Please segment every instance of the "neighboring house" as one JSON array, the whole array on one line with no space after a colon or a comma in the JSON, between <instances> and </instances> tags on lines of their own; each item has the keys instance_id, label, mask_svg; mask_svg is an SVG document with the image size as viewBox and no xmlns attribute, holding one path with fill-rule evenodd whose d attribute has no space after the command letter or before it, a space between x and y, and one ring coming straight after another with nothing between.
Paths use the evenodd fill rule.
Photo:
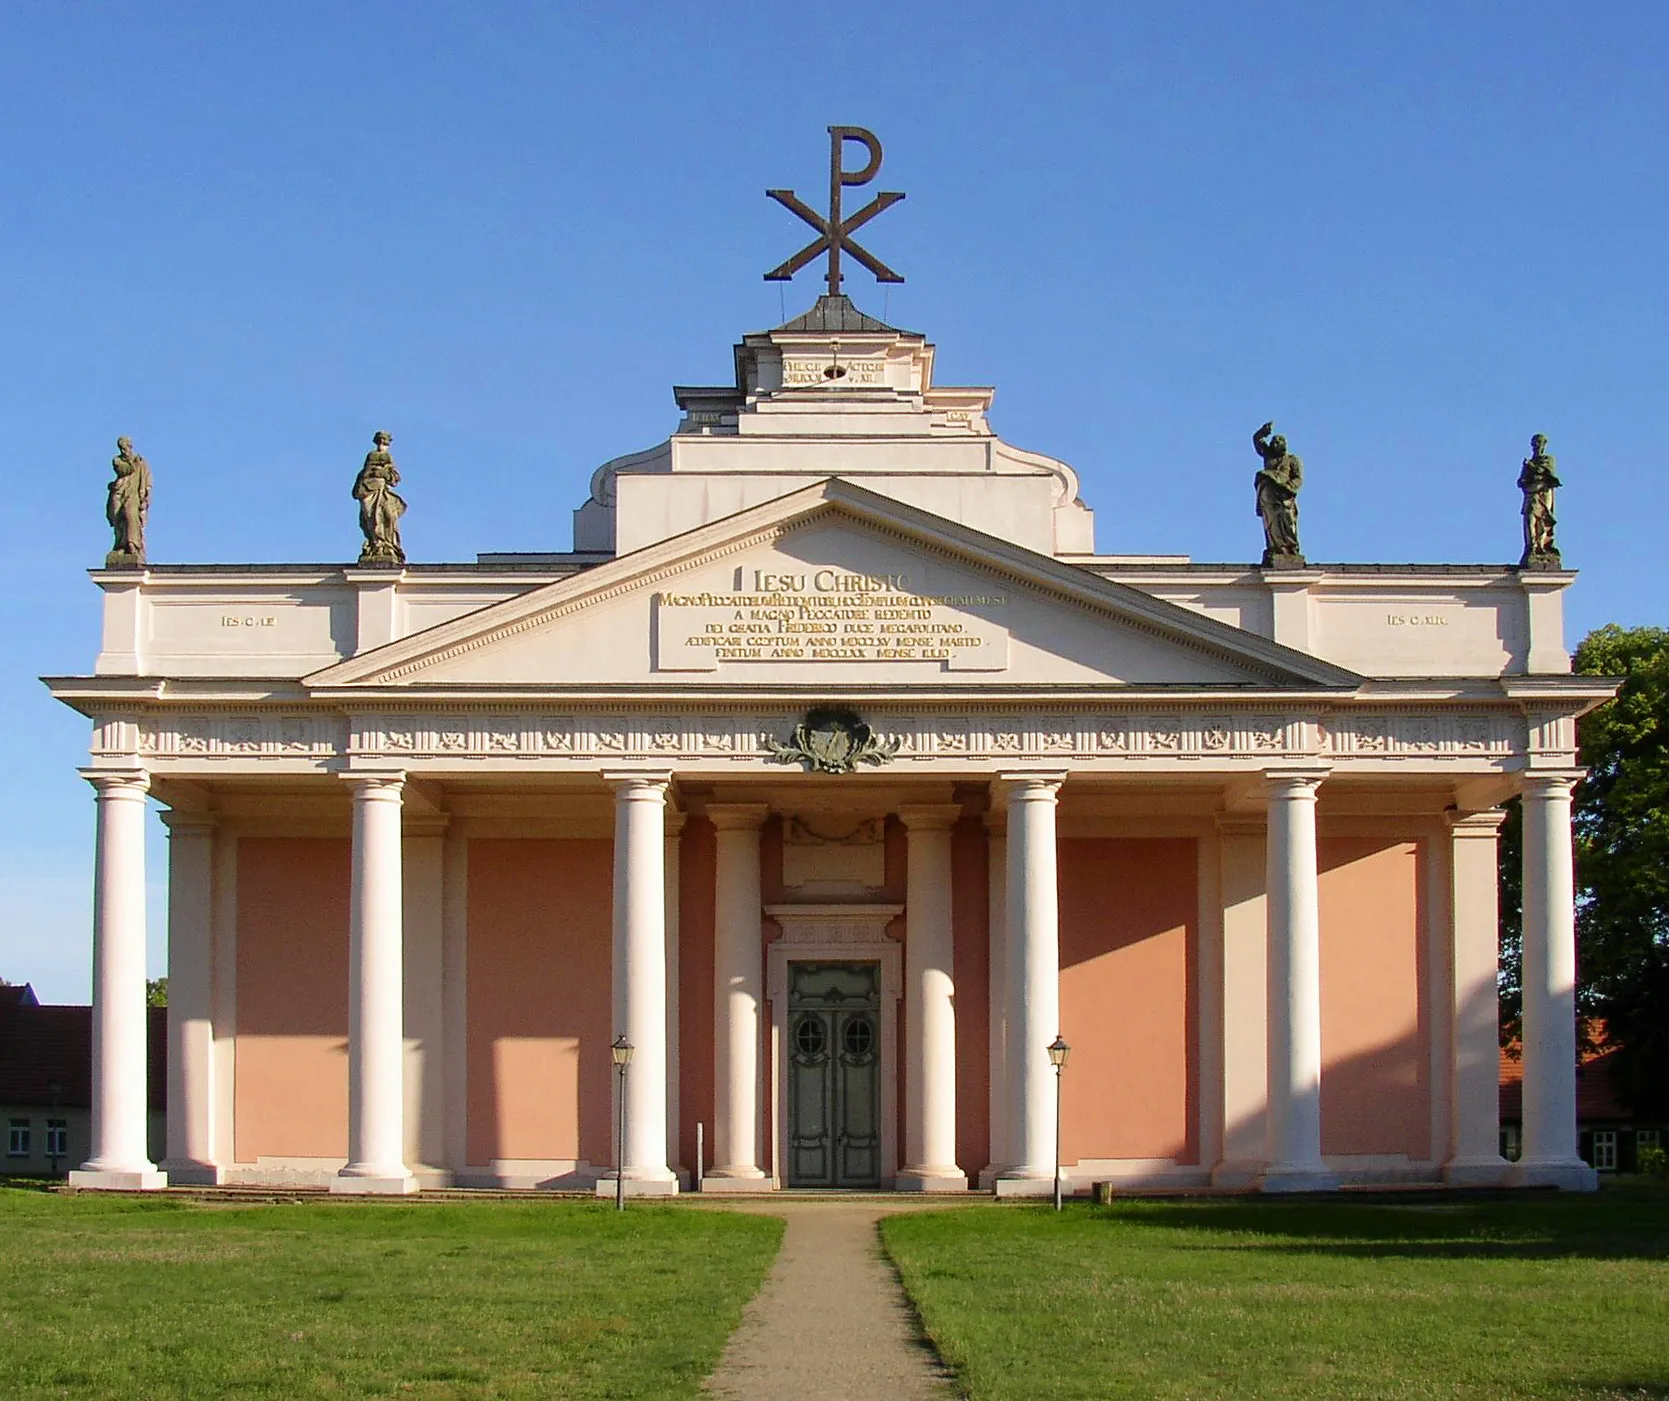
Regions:
<instances>
[{"instance_id":1,"label":"neighboring house","mask_svg":"<svg viewBox=\"0 0 1669 1401\"><path fill-rule=\"evenodd\" d=\"M1608 1042L1603 1021L1589 1025L1590 1048L1582 1052L1577 1077L1577 1120L1579 1153L1584 1160L1600 1172L1636 1172L1639 1149L1669 1143L1669 1122L1632 1115L1613 1091L1610 1066L1619 1048ZM1516 1162L1521 1152L1523 1062L1517 1042L1502 1048L1500 1056L1500 1111L1502 1156Z\"/></svg>"},{"instance_id":2,"label":"neighboring house","mask_svg":"<svg viewBox=\"0 0 1669 1401\"><path fill-rule=\"evenodd\" d=\"M6 989L7 997L0 1000L0 1128L6 1134L0 1147L0 1175L62 1175L91 1156L91 1007L39 1004L30 989ZM149 1143L153 1152L160 1151L164 1140L166 1082L166 1009L151 1009L148 1014ZM14 990L28 993L27 999L11 1000Z\"/></svg>"},{"instance_id":3,"label":"neighboring house","mask_svg":"<svg viewBox=\"0 0 1669 1401\"><path fill-rule=\"evenodd\" d=\"M26 983L20 986L0 983L0 1007L21 1006L28 1007L40 1005L31 984Z\"/></svg>"}]
</instances>

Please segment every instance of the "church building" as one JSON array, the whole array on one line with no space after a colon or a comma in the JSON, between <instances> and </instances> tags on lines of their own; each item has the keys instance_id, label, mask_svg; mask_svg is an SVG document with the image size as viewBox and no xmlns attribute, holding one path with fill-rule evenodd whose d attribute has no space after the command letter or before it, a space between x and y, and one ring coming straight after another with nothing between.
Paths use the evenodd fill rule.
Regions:
<instances>
[{"instance_id":1,"label":"church building","mask_svg":"<svg viewBox=\"0 0 1669 1401\"><path fill-rule=\"evenodd\" d=\"M1060 1171L1069 1192L1092 1184L1309 1190L1364 1183L1594 1184L1576 1144L1571 809L1577 717L1611 693L1607 682L1573 676L1562 633L1562 567L1308 563L1294 547L1242 565L1102 553L1073 468L995 435L989 389L935 384L933 344L857 311L835 271L811 311L735 345L733 383L674 390L681 417L666 441L598 468L566 554L484 554L464 565L404 561L391 445L379 439L360 477L367 553L359 564L117 564L99 571L104 641L90 673L47 683L93 723L87 778L96 793L93 1151L73 1183L121 1190L184 1183L289 1184L397 1194L443 1184L673 1192L845 1188L1049 1194ZM1515 794L1524 810L1524 1108L1520 1160L1501 1158L1497 1101L1497 832ZM151 798L169 829L167 1156L147 1159L144 828Z\"/></svg>"}]
</instances>

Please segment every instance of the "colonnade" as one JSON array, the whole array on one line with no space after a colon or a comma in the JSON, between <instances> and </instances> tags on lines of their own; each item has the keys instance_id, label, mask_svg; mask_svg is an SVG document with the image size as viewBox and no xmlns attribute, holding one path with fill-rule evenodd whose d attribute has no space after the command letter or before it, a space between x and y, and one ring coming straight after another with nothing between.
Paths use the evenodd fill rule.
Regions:
<instances>
[{"instance_id":1,"label":"colonnade","mask_svg":"<svg viewBox=\"0 0 1669 1401\"><path fill-rule=\"evenodd\" d=\"M1045 1049L1060 1029L1056 813L1063 772L1004 774L992 790L1006 827L992 827L991 1177L1000 1196L1052 1192L1056 1123L1055 1074ZM1321 1157L1321 1014L1316 798L1325 770L1294 768L1267 771L1267 1140L1259 1185L1266 1191L1310 1190L1337 1182ZM331 1187L341 1193L406 1193L418 1186L403 1158L402 898L401 773L352 773L348 1160ZM70 1177L74 1186L133 1190L166 1185L146 1152L144 821L149 778L142 770L89 770L98 812L95 872L92 1158ZM675 1120L669 1096L673 900L667 895L669 772L605 773L614 794L614 1029L632 1045L619 1168L631 1193L675 1193L668 1148ZM1583 1187L1592 1177L1575 1152L1574 919L1570 811L1572 772L1530 774L1524 784L1524 1146L1515 1181ZM762 1142L763 948L760 841L767 805L729 802L706 809L716 830L713 1162L706 1185L722 1191L770 1190ZM959 808L921 804L900 809L908 844L904 1164L895 1178L899 1188L936 1189L967 1183L955 1156L956 1108L951 833ZM192 1106L205 1094L194 1078L208 1032L193 1018L175 1019L170 1054L170 1152L184 1175L213 1156ZM1500 1169L1496 1149L1464 1125L1493 1121L1494 1065L1476 1054L1454 1071L1454 1179ZM1493 859L1498 813L1454 822L1455 920L1493 910ZM205 823L182 816L170 824L181 873L209 863ZM1494 977L1475 950L1463 957L1456 943L1455 986L1481 996ZM1456 1036L1480 1042L1488 1010L1456 1007ZM207 975L180 968L182 982Z\"/></svg>"}]
</instances>

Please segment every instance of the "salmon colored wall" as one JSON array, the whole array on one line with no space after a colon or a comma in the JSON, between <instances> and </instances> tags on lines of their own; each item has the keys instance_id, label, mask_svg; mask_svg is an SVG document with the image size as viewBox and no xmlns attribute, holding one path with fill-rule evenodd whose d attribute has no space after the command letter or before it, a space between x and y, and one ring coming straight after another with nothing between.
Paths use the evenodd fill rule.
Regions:
<instances>
[{"instance_id":1,"label":"salmon colored wall","mask_svg":"<svg viewBox=\"0 0 1669 1401\"><path fill-rule=\"evenodd\" d=\"M495 839L470 841L468 858L467 1047L469 1161L479 1166L500 1158L580 1158L598 1165L611 1163L611 1076L612 842L608 840Z\"/></svg>"},{"instance_id":2,"label":"salmon colored wall","mask_svg":"<svg viewBox=\"0 0 1669 1401\"><path fill-rule=\"evenodd\" d=\"M352 844L345 838L239 838L237 845L237 904L235 1108L234 1151L237 1161L253 1162L260 1156L346 1158L347 1146L348 943Z\"/></svg>"},{"instance_id":3,"label":"salmon colored wall","mask_svg":"<svg viewBox=\"0 0 1669 1401\"><path fill-rule=\"evenodd\" d=\"M1192 839L1095 839L1061 839L1059 857L1062 1031L1072 1048L1063 1083L1062 1153L1067 1162L1088 1158L1171 1158L1182 1164L1198 1162L1197 965L1195 930L1198 916L1197 843Z\"/></svg>"},{"instance_id":4,"label":"salmon colored wall","mask_svg":"<svg viewBox=\"0 0 1669 1401\"><path fill-rule=\"evenodd\" d=\"M989 1161L989 983L988 944L989 902L986 832L981 818L966 818L958 822L952 832L952 856L954 956L953 964L956 1049L957 1162L963 1171L975 1177Z\"/></svg>"},{"instance_id":5,"label":"salmon colored wall","mask_svg":"<svg viewBox=\"0 0 1669 1401\"><path fill-rule=\"evenodd\" d=\"M690 817L681 836L679 880L679 1092L680 1096L678 1162L693 1167L696 1160L696 1122L706 1124L706 1155L711 1159L714 1118L714 968L716 841L714 829L705 817Z\"/></svg>"},{"instance_id":6,"label":"salmon colored wall","mask_svg":"<svg viewBox=\"0 0 1669 1401\"><path fill-rule=\"evenodd\" d=\"M1322 1147L1324 1154L1404 1153L1418 1160L1430 1156L1429 1099L1423 979L1421 884L1417 844L1391 837L1323 837L1318 843L1323 1074L1321 1093Z\"/></svg>"}]
</instances>

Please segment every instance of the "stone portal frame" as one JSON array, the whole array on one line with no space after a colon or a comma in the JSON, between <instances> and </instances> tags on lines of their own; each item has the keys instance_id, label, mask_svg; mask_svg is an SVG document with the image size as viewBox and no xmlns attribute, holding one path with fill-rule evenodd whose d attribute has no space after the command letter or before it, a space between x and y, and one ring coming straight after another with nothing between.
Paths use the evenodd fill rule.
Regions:
<instances>
[{"instance_id":1,"label":"stone portal frame","mask_svg":"<svg viewBox=\"0 0 1669 1401\"><path fill-rule=\"evenodd\" d=\"M877 962L881 972L880 1161L882 1187L891 1187L899 1169L897 1082L898 1050L898 1002L903 993L903 946L886 935L887 926L906 911L902 904L775 904L765 907L764 914L778 923L783 935L768 946L767 996L770 1003L767 1060L773 1116L769 1149L771 1180L777 1189L785 1185L782 1168L783 1145L788 1119L786 1061L789 964L793 962Z\"/></svg>"}]
</instances>

